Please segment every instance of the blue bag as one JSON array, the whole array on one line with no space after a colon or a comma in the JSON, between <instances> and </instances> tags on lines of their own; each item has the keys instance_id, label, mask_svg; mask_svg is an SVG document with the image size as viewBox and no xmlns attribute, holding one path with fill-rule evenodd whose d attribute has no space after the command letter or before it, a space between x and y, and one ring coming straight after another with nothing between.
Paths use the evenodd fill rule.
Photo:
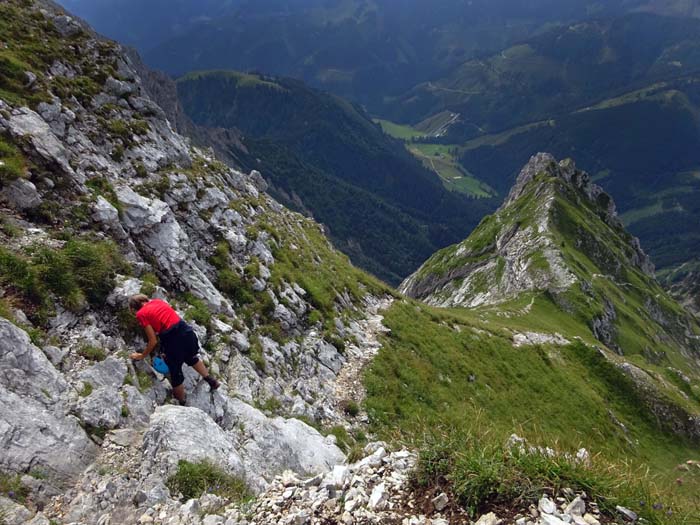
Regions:
<instances>
[{"instance_id":1,"label":"blue bag","mask_svg":"<svg viewBox=\"0 0 700 525\"><path fill-rule=\"evenodd\" d=\"M165 375L169 374L169 370L168 366L164 360L160 357L154 357L153 362L153 368L159 373Z\"/></svg>"}]
</instances>

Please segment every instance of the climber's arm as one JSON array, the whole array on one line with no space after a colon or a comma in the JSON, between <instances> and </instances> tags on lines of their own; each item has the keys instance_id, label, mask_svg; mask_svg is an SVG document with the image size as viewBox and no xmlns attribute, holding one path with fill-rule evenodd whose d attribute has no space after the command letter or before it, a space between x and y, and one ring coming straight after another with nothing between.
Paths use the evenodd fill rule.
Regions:
<instances>
[{"instance_id":1,"label":"climber's arm","mask_svg":"<svg viewBox=\"0 0 700 525\"><path fill-rule=\"evenodd\" d=\"M131 359L136 360L141 360L148 356L153 350L157 345L158 341L153 327L149 325L149 326L144 327L148 342L146 347L142 353L132 353L130 356Z\"/></svg>"}]
</instances>

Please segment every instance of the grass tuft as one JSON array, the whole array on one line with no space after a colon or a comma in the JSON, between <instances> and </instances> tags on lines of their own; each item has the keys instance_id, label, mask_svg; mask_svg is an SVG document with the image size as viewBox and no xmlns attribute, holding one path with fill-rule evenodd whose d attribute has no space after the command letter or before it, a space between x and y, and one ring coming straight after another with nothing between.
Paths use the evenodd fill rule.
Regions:
<instances>
[{"instance_id":1,"label":"grass tuft","mask_svg":"<svg viewBox=\"0 0 700 525\"><path fill-rule=\"evenodd\" d=\"M227 473L223 469L209 461L193 462L182 460L178 464L177 472L167 480L167 486L173 494L182 494L181 501L200 497L204 494L214 494L230 501L240 502L250 499L252 495L243 481Z\"/></svg>"}]
</instances>

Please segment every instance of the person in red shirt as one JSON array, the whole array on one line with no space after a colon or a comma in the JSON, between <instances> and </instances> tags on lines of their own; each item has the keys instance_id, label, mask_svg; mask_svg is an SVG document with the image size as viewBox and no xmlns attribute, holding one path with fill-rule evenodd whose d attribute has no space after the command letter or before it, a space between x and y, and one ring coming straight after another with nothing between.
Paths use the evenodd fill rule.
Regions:
<instances>
[{"instance_id":1,"label":"person in red shirt","mask_svg":"<svg viewBox=\"0 0 700 525\"><path fill-rule=\"evenodd\" d=\"M210 376L207 368L199 357L199 343L196 335L193 330L177 313L167 302L159 299L150 299L142 293L129 297L129 308L135 315L139 323L144 329L148 342L144 351L140 353L131 353L130 358L136 360L141 360L147 357L157 345L159 339L166 364L169 368L174 397L184 406L186 402L182 365L186 363L197 371L209 385L212 391L218 389L220 385L216 379Z\"/></svg>"}]
</instances>

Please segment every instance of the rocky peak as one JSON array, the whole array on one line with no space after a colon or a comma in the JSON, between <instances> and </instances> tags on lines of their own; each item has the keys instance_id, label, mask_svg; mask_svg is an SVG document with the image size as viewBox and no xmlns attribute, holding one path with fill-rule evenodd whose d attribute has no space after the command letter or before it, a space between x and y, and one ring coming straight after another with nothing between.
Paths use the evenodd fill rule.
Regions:
<instances>
[{"instance_id":1,"label":"rocky peak","mask_svg":"<svg viewBox=\"0 0 700 525\"><path fill-rule=\"evenodd\" d=\"M565 159L559 162L550 153L536 153L529 161L520 172L514 185L511 189L501 208L507 207L512 204L523 195L528 185L538 176L543 176L559 179L584 194L595 205L605 204L602 209L608 221L621 225L617 216L615 205L611 197L605 193L601 187L591 182L589 175L585 172L577 169L572 159Z\"/></svg>"}]
</instances>

